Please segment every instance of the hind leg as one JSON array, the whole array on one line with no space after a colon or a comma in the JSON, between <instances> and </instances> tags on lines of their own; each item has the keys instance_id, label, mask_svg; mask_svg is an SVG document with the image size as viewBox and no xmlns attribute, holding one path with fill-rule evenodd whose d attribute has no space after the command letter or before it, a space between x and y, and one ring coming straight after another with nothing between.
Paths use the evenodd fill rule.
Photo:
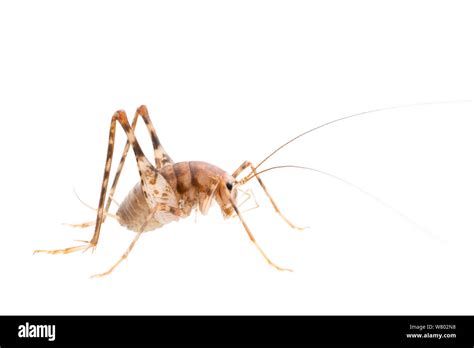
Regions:
<instances>
[{"instance_id":1,"label":"hind leg","mask_svg":"<svg viewBox=\"0 0 474 348\"><path fill-rule=\"evenodd\" d=\"M125 157L128 151L129 144L132 145L138 163L153 167L146 158L135 137L133 130L128 122L125 112L121 110L115 113L112 117L109 133L109 138L106 162L101 189L100 199L98 208L94 234L91 240L83 245L70 247L69 248L54 250L35 250L34 253L65 254L81 250L85 251L91 248L95 249L99 238L101 226L104 221L107 214L104 208L105 200L110 174L115 142L116 123L119 122L127 135L127 144L125 147L121 162L125 162ZM121 171L117 171L115 179L115 184L116 184ZM107 209L112 199L110 194ZM140 114L138 109L136 114ZM136 121L137 116L133 119ZM121 165L119 169L121 170Z\"/></svg>"},{"instance_id":2,"label":"hind leg","mask_svg":"<svg viewBox=\"0 0 474 348\"><path fill-rule=\"evenodd\" d=\"M143 119L149 133L152 143L154 151L155 167L158 169L165 165L172 164L174 163L171 158L166 152L160 142L155 129L149 116L148 110L145 105L141 105L136 111L131 126L132 133L134 132L139 116ZM116 172L109 194L105 210L107 213L113 200L113 196L120 177L123 166L131 144L129 139L127 137L127 141L123 150L121 159L117 168Z\"/></svg>"},{"instance_id":3,"label":"hind leg","mask_svg":"<svg viewBox=\"0 0 474 348\"><path fill-rule=\"evenodd\" d=\"M148 130L152 143L154 151L154 156L156 168L160 168L165 165L174 163L171 158L166 152L160 142L155 129L149 116L148 110L145 105L141 105L136 111L131 124L131 129L134 133L136 127L139 115L142 118ZM126 159L130 146L130 142L128 139L124 147L120 161L116 171L112 185L109 191L107 202L105 206L105 211L102 223L104 222L106 217L109 216L116 218L116 216L108 213L114 194ZM95 222L87 222L79 224L66 224L70 226L82 228L89 227L97 223ZM78 199L85 205L90 207L86 204L78 197Z\"/></svg>"}]
</instances>

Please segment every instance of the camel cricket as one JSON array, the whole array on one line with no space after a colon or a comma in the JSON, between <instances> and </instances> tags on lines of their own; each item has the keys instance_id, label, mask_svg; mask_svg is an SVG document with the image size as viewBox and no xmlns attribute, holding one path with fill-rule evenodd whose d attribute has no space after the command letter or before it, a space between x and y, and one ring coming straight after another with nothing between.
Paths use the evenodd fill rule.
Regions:
<instances>
[{"instance_id":1,"label":"camel cricket","mask_svg":"<svg viewBox=\"0 0 474 348\"><path fill-rule=\"evenodd\" d=\"M35 253L42 252L53 254L66 254L81 250L95 249L98 243L102 223L108 215L108 211L129 149L131 144L134 152L140 177L140 181L129 193L119 207L115 217L120 224L137 233L133 241L119 260L107 271L93 277L100 277L110 274L129 254L142 233L159 228L173 221L188 217L194 209L198 209L202 214L206 215L213 199L217 202L225 219L229 218L235 213L239 218L251 240L268 263L279 271L292 271L289 269L281 268L271 261L260 247L256 241L238 208L237 201L237 188L252 178L256 178L278 214L293 228L301 229L294 225L281 213L258 174L254 165L250 162L246 161L236 169L232 175L214 165L204 162L195 161L174 163L170 156L166 152L160 142L150 118L146 106L142 105L137 110L130 126L126 114L123 110L117 111L112 117L109 134L109 141L97 215L95 222L75 225L79 227L85 227L95 224L95 229L92 239L85 244L57 250L36 250ZM114 149L116 126L117 120L127 135L127 141L111 187L109 193L107 203L105 204ZM153 144L155 166L146 158L135 136L134 130L139 116L142 118L147 128ZM238 181L238 176L247 168L251 168L251 173Z\"/></svg>"},{"instance_id":2,"label":"camel cricket","mask_svg":"<svg viewBox=\"0 0 474 348\"><path fill-rule=\"evenodd\" d=\"M293 224L283 215L270 195L259 174L278 168L296 168L309 170L329 176L355 188L402 216L407 221L411 220L395 209L361 188L339 177L317 169L293 165L286 165L271 167L257 172L258 168L273 155L289 144L301 137L326 126L355 117L396 109L417 106L472 102L467 101L449 101L418 103L376 109L346 116L330 121L299 134L277 148L255 166L250 161L244 161L231 175L218 167L208 163L195 161L174 163L161 144L148 114L147 108L143 105L138 108L130 126L124 111L117 111L112 117L109 134L109 143L96 220L92 222L75 225L77 227L85 227L95 225L95 231L91 240L85 244L57 250L36 250L35 252L43 252L51 254L66 254L81 250L95 249L99 239L101 226L107 216L112 216L122 225L137 233L133 241L119 260L107 271L94 277L109 275L129 254L142 233L159 228L169 223L189 216L194 208L206 215L213 200L217 202L225 219L237 214L249 237L260 253L271 266L281 271L292 271L274 264L259 246L239 210L237 203L238 188L255 177L277 213L291 228L302 229ZM133 149L138 167L140 180L130 192L119 207L116 216L108 213L130 145ZM127 141L105 204L114 149L116 125L117 120L127 135ZM155 165L146 158L134 134L139 115L142 118L147 128L153 144ZM249 167L251 172L239 180L238 176Z\"/></svg>"}]
</instances>

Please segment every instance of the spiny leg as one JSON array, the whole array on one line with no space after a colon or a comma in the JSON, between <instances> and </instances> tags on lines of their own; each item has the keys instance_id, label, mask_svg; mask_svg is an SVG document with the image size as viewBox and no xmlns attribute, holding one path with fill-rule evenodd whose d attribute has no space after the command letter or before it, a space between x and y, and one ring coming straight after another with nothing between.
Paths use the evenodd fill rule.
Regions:
<instances>
[{"instance_id":1,"label":"spiny leg","mask_svg":"<svg viewBox=\"0 0 474 348\"><path fill-rule=\"evenodd\" d=\"M159 211L165 211L177 216L183 215L180 209L168 206L163 203L159 203L153 208L151 212L148 216L133 240L125 252L117 262L107 271L103 273L93 275L91 278L102 277L108 275L113 272L118 265L127 258L130 253L143 232L148 224L152 219L155 214Z\"/></svg>"},{"instance_id":2,"label":"spiny leg","mask_svg":"<svg viewBox=\"0 0 474 348\"><path fill-rule=\"evenodd\" d=\"M145 105L143 105L138 108L136 112L142 117L145 123L151 138L153 146L154 152L154 156L156 168L159 169L166 165L170 164L174 164L174 163L170 156L166 152L160 142L148 113L148 111Z\"/></svg>"},{"instance_id":3,"label":"spiny leg","mask_svg":"<svg viewBox=\"0 0 474 348\"><path fill-rule=\"evenodd\" d=\"M290 269L280 267L272 262L264 252L257 242L256 241L254 237L242 216L236 204L233 200L229 194L229 199L232 205L235 212L239 218L247 233L250 239L254 244L260 253L270 265L280 271L287 271L292 272L292 270Z\"/></svg>"},{"instance_id":4,"label":"spiny leg","mask_svg":"<svg viewBox=\"0 0 474 348\"><path fill-rule=\"evenodd\" d=\"M258 181L260 185L269 199L275 210L286 223L291 227L300 230L306 229L295 225L284 216L269 193L266 187L257 172L254 166L251 162L247 161L246 161L231 175L235 178L243 171L247 168L250 167L252 171L253 175ZM243 181L246 182L246 178L244 178Z\"/></svg>"},{"instance_id":5,"label":"spiny leg","mask_svg":"<svg viewBox=\"0 0 474 348\"><path fill-rule=\"evenodd\" d=\"M114 150L115 138L116 122L118 121L126 133L128 141L126 142L131 144L134 150L141 177L143 178L143 174L141 168L154 168L146 158L137 141L133 131L128 122L126 114L123 110L118 110L112 117L109 134L109 140L106 160L98 210L97 215L94 234L91 240L84 245L71 247L70 248L55 250L37 250L33 253L42 252L53 254L69 253L81 250L87 251L90 248L95 248L99 238L101 226L105 219L106 214L104 210L104 205L110 173L112 159ZM109 203L111 200L112 194L109 198Z\"/></svg>"},{"instance_id":6,"label":"spiny leg","mask_svg":"<svg viewBox=\"0 0 474 348\"><path fill-rule=\"evenodd\" d=\"M154 151L155 164L158 169L167 164L173 164L172 160L166 152L160 142L145 105L141 105L136 111L131 126L132 131L135 130L139 116L142 117L151 138ZM116 171L112 185L109 191L108 199L105 208L105 214L102 223L105 222L106 217L110 208L110 207L124 164L130 147L130 142L128 138L124 147L120 161ZM73 227L88 227L95 223L86 222L82 224L72 224Z\"/></svg>"},{"instance_id":7,"label":"spiny leg","mask_svg":"<svg viewBox=\"0 0 474 348\"><path fill-rule=\"evenodd\" d=\"M170 157L166 152L160 142L154 127L151 120L147 109L145 105L142 105L136 110L131 126L132 131L134 131L138 120L138 116L142 117L143 120L146 126L152 141L154 152L154 156L156 168L159 169L165 165L174 163ZM130 147L130 141L127 137L127 141L123 150L121 159L118 166L110 191L108 200L106 206L105 211L107 212L110 207L111 203L122 169L124 165L127 154Z\"/></svg>"}]
</instances>

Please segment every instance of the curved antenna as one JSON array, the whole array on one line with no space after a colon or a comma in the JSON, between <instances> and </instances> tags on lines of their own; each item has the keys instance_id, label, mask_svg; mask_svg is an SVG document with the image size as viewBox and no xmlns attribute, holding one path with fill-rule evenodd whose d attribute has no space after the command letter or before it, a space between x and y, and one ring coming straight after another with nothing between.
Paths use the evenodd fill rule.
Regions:
<instances>
[{"instance_id":1,"label":"curved antenna","mask_svg":"<svg viewBox=\"0 0 474 348\"><path fill-rule=\"evenodd\" d=\"M315 127L300 134L291 139L279 147L264 158L255 168L256 169L258 168L271 157L276 153L289 144L301 137L307 134L331 124L352 118L364 115L371 114L378 112L391 110L396 109L418 106L435 105L444 104L463 103L472 102L472 100L455 100L451 101L443 101L433 102L415 103L395 106L384 108L380 108L354 114L336 119L325 123Z\"/></svg>"},{"instance_id":2,"label":"curved antenna","mask_svg":"<svg viewBox=\"0 0 474 348\"><path fill-rule=\"evenodd\" d=\"M421 225L398 209L389 204L377 196L369 192L363 188L348 181L340 177L324 171L309 167L294 165L279 165L262 170L248 177L243 178L239 184L243 184L250 180L256 176L274 169L290 168L307 170L319 173L327 176L331 178L339 181L355 189L374 200L379 204L390 210L395 213L401 218L413 226L420 231L428 235L432 238L442 241L444 241L440 236L434 233L427 228Z\"/></svg>"}]
</instances>

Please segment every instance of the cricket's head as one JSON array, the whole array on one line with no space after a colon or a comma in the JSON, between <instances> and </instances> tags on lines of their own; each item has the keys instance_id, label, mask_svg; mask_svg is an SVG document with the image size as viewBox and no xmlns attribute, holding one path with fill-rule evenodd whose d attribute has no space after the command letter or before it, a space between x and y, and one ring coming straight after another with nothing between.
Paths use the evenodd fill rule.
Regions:
<instances>
[{"instance_id":1,"label":"cricket's head","mask_svg":"<svg viewBox=\"0 0 474 348\"><path fill-rule=\"evenodd\" d=\"M238 183L236 179L232 176L225 172L220 178L220 182L217 189L215 194L215 198L221 209L224 218L228 218L232 216L235 212L235 208L237 205L237 189Z\"/></svg>"}]
</instances>

